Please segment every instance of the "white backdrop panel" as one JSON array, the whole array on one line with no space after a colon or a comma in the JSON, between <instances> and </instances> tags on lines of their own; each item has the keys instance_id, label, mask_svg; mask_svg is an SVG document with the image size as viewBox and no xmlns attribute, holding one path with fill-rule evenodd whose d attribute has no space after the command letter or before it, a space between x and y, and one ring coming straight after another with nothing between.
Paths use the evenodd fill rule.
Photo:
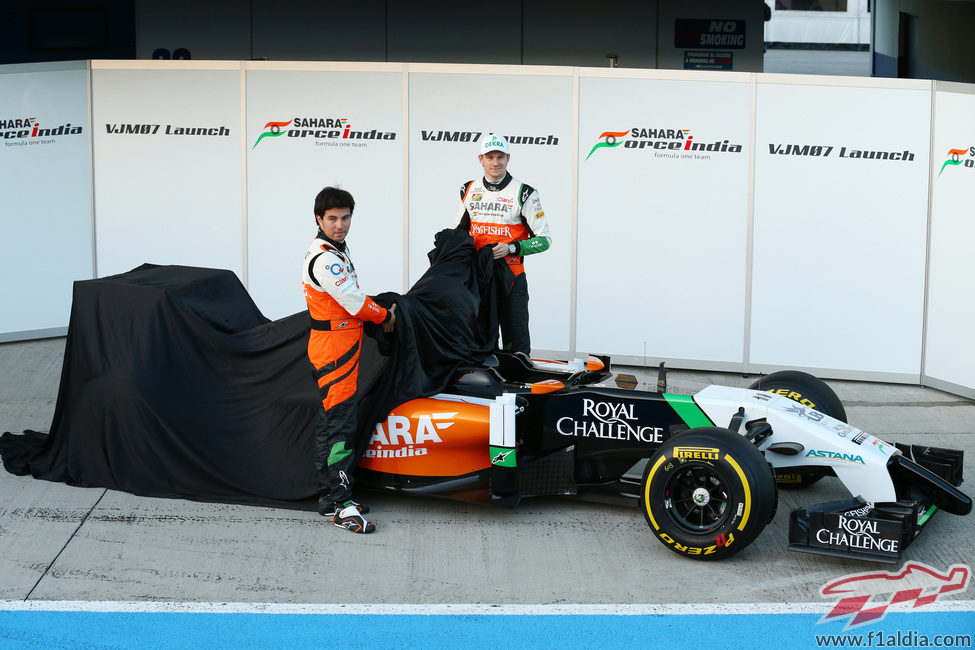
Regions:
<instances>
[{"instance_id":1,"label":"white backdrop panel","mask_svg":"<svg viewBox=\"0 0 975 650\"><path fill-rule=\"evenodd\" d=\"M973 218L972 199L975 194L975 113L975 94L937 92L934 138L931 232L926 343L924 372L927 376L975 390L975 339L972 335L972 325L975 321L975 302L971 299L972 281L975 276L975 258L970 251L975 238L975 222Z\"/></svg>"},{"instance_id":2,"label":"white backdrop panel","mask_svg":"<svg viewBox=\"0 0 975 650\"><path fill-rule=\"evenodd\" d=\"M578 349L658 359L700 360L739 363L743 361L751 84L726 82L584 78L580 79L579 184Z\"/></svg>"},{"instance_id":3,"label":"white backdrop panel","mask_svg":"<svg viewBox=\"0 0 975 650\"><path fill-rule=\"evenodd\" d=\"M3 234L0 241L0 341L5 334L67 327L74 281L92 278L92 259L87 64L82 62L55 66L43 64L6 67L19 72L0 73L0 95L2 102L0 137L0 191L4 197L0 220Z\"/></svg>"},{"instance_id":4,"label":"white backdrop panel","mask_svg":"<svg viewBox=\"0 0 975 650\"><path fill-rule=\"evenodd\" d=\"M457 214L462 183L484 175L477 158L480 143L492 131L508 137L511 156L508 169L512 175L537 189L551 229L553 243L549 251L525 259L530 291L530 330L533 349L569 351L571 234L572 142L572 76L476 75L412 73L409 81L410 111L410 282L417 280L429 266L426 254L433 246L434 233L452 226Z\"/></svg>"},{"instance_id":5,"label":"white backdrop panel","mask_svg":"<svg viewBox=\"0 0 975 650\"><path fill-rule=\"evenodd\" d=\"M930 114L930 92L922 90L759 84L757 98L754 238L750 359L751 363L919 376L923 308ZM878 153L891 155L887 160L866 157Z\"/></svg>"},{"instance_id":6,"label":"white backdrop panel","mask_svg":"<svg viewBox=\"0 0 975 650\"><path fill-rule=\"evenodd\" d=\"M274 319L307 309L301 286L301 260L317 230L313 214L314 198L325 186L338 186L351 192L356 202L348 240L362 290L371 295L387 291L403 291L403 240L405 211L403 205L403 74L399 72L251 70L247 71L248 283L251 295L265 315ZM281 127L266 126L269 122L290 123ZM279 135L264 135L278 129Z\"/></svg>"},{"instance_id":7,"label":"white backdrop panel","mask_svg":"<svg viewBox=\"0 0 975 650\"><path fill-rule=\"evenodd\" d=\"M240 115L241 92L239 70L180 69L117 69L97 68L92 71L95 207L97 272L100 277L125 272L145 262L230 269L242 277L242 197Z\"/></svg>"}]
</instances>

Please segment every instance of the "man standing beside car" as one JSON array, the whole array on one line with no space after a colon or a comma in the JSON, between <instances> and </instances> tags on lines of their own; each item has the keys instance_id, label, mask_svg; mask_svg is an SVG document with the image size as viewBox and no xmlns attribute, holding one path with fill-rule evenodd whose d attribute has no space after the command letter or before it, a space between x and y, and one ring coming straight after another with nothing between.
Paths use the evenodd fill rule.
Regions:
<instances>
[{"instance_id":1,"label":"man standing beside car","mask_svg":"<svg viewBox=\"0 0 975 650\"><path fill-rule=\"evenodd\" d=\"M304 291L311 319L308 355L314 369L322 403L314 423L315 459L320 491L319 513L333 519L334 524L355 533L371 533L375 527L363 517L369 508L352 500L351 488L354 465L361 451L357 423L357 382L363 320L383 325L385 333L393 332L395 324L395 303L387 310L361 291L346 241L355 204L351 193L341 189L326 187L315 198L314 213L318 231L305 256L302 271Z\"/></svg>"},{"instance_id":2,"label":"man standing beside car","mask_svg":"<svg viewBox=\"0 0 975 650\"><path fill-rule=\"evenodd\" d=\"M498 311L504 350L529 356L531 349L529 329L528 288L524 267L524 256L543 252L551 246L551 236L537 190L515 178L506 169L511 156L505 137L491 133L480 145L478 159L484 171L483 178L466 182L461 187L458 215L453 227L469 231L477 249L490 245L494 260L504 260L513 277L500 293Z\"/></svg>"}]
</instances>

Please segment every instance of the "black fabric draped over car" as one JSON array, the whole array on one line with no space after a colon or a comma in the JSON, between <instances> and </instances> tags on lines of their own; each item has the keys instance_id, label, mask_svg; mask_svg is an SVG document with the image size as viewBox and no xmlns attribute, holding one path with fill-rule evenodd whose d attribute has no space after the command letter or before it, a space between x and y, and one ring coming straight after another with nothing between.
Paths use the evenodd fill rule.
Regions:
<instances>
[{"instance_id":1,"label":"black fabric draped over car","mask_svg":"<svg viewBox=\"0 0 975 650\"><path fill-rule=\"evenodd\" d=\"M320 400L306 352L310 321L307 311L272 322L262 315L233 272L223 270L146 264L124 274L75 283L58 398L49 433L2 434L0 454L8 472L81 486L117 489L140 495L309 508L317 492L313 455L312 423ZM387 338L378 326L367 326L360 361L359 390L359 435L366 437L396 404L445 390L460 365L478 365L497 343L497 327L477 318L495 315L493 294L507 269L475 249L467 232L446 229L437 234L430 267L407 294L385 293L376 297L382 305L397 304L395 333Z\"/></svg>"}]
</instances>

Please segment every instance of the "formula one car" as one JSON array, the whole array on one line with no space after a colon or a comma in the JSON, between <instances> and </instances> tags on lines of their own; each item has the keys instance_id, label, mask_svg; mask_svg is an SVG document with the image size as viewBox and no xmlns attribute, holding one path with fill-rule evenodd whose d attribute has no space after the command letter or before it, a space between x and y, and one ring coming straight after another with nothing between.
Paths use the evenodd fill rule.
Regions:
<instances>
[{"instance_id":1,"label":"formula one car","mask_svg":"<svg viewBox=\"0 0 975 650\"><path fill-rule=\"evenodd\" d=\"M843 404L825 383L809 374L786 370L764 376L748 389L710 386L690 396L668 393L662 363L656 392L635 390L635 377L612 374L609 357L597 356L565 363L497 352L489 367L460 368L448 393L402 403L376 426L359 466L359 484L403 493L438 496L513 507L524 497L567 494L586 500L639 504L655 537L671 550L694 559L713 560L731 556L752 543L775 514L778 487L802 487L829 475L839 478L852 495L850 499L800 508L790 514L790 550L895 563L938 509L963 516L971 511L971 499L956 488L962 481L962 451L889 443L847 424Z\"/></svg>"}]
</instances>

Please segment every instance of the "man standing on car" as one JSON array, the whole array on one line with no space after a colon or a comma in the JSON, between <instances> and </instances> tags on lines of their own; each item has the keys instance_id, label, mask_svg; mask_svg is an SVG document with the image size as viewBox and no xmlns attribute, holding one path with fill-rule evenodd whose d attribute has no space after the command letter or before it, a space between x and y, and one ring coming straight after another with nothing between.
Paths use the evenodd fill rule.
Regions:
<instances>
[{"instance_id":1,"label":"man standing on car","mask_svg":"<svg viewBox=\"0 0 975 650\"><path fill-rule=\"evenodd\" d=\"M361 291L345 239L349 231L355 203L351 194L341 189L326 187L315 198L314 213L318 231L306 254L302 269L304 292L312 322L308 346L308 356L314 368L322 402L314 424L316 455L315 461L320 490L319 513L332 518L335 525L356 533L371 533L375 527L363 517L369 508L352 500L352 475L361 445L357 433L357 380L363 320L382 324L385 332L392 333L395 323L395 303L387 310Z\"/></svg>"},{"instance_id":2,"label":"man standing on car","mask_svg":"<svg viewBox=\"0 0 975 650\"><path fill-rule=\"evenodd\" d=\"M484 171L483 179L467 181L460 189L460 205L454 227L469 231L477 249L490 245L495 260L504 259L514 277L502 291L499 300L499 318L504 349L516 353L530 354L531 348L529 331L528 288L524 267L524 256L543 252L551 246L551 236L537 190L513 177L507 170L510 154L505 137L491 133L481 144L478 159Z\"/></svg>"}]
</instances>

